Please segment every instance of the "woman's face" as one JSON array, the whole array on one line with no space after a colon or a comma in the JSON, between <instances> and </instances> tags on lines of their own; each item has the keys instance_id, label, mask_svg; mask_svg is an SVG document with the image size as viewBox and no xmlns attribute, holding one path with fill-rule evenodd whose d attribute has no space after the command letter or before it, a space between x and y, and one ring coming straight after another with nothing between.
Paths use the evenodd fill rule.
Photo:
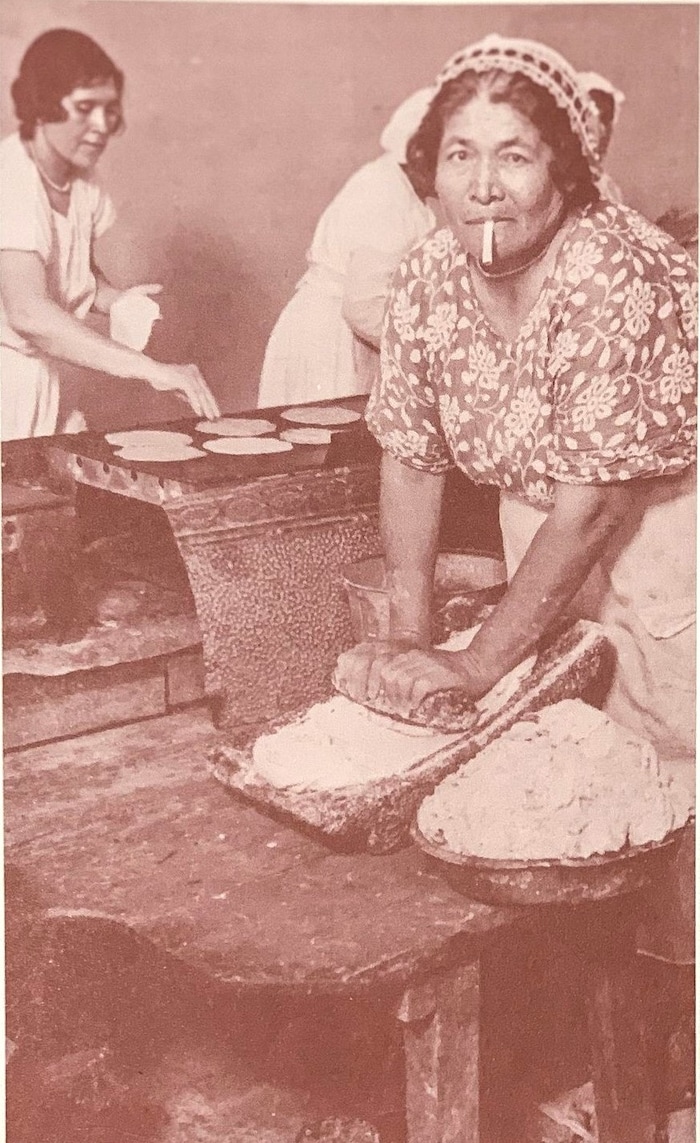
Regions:
<instances>
[{"instance_id":1,"label":"woman's face","mask_svg":"<svg viewBox=\"0 0 700 1143\"><path fill-rule=\"evenodd\" d=\"M564 201L550 174L553 153L532 123L507 103L492 103L481 93L454 113L446 123L438 156L436 175L436 191L449 225L466 251L477 258L481 255L484 221L494 220L494 267L507 269L510 264L517 265L545 236L561 212Z\"/></svg>"},{"instance_id":2,"label":"woman's face","mask_svg":"<svg viewBox=\"0 0 700 1143\"><path fill-rule=\"evenodd\" d=\"M111 80L97 85L76 88L61 100L61 105L67 113L67 118L61 122L41 124L45 140L57 155L79 171L89 171L96 163L104 151L111 136L121 123L121 102L115 83Z\"/></svg>"}]
</instances>

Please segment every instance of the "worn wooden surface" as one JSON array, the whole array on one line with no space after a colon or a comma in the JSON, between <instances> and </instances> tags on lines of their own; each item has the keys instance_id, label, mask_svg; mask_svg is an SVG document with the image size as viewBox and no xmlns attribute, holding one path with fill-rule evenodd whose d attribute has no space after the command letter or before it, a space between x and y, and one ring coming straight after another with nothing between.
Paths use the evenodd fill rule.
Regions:
<instances>
[{"instance_id":1,"label":"worn wooden surface","mask_svg":"<svg viewBox=\"0 0 700 1143\"><path fill-rule=\"evenodd\" d=\"M479 1048L480 1034L479 1011L479 960L475 960L436 975L431 985L408 989L399 1008L398 1017L404 1025L404 1039L406 1062L406 1102L408 1133L407 1143L479 1143Z\"/></svg>"},{"instance_id":2,"label":"worn wooden surface","mask_svg":"<svg viewBox=\"0 0 700 1143\"><path fill-rule=\"evenodd\" d=\"M657 1143L657 1127L664 1119L663 1108L654 1106L654 1090L648 1065L645 1020L640 1001L639 961L636 955L636 917L622 906L612 914L600 911L593 918L583 915L579 930L584 939L578 944L584 958L589 1032L591 1043L598 1134L600 1143Z\"/></svg>"},{"instance_id":3,"label":"worn wooden surface","mask_svg":"<svg viewBox=\"0 0 700 1143\"><path fill-rule=\"evenodd\" d=\"M467 957L486 937L521 918L521 913L468 902L425 868L415 849L387 857L335 855L320 844L236 802L206 771L205 754L218 737L204 711L190 711L19 752L7 757L5 805L7 861L20 872L33 897L56 914L94 914L128 925L176 956L224 981L251 987L284 986L293 990L358 990L382 983L397 983Z\"/></svg>"}]
</instances>

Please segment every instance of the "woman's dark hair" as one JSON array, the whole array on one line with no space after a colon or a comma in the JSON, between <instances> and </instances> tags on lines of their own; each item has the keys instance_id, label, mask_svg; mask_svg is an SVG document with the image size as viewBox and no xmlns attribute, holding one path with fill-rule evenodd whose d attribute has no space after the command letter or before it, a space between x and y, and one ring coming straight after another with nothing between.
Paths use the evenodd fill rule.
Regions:
<instances>
[{"instance_id":1,"label":"woman's dark hair","mask_svg":"<svg viewBox=\"0 0 700 1143\"><path fill-rule=\"evenodd\" d=\"M11 91L19 126L20 137L25 140L32 139L38 122L60 122L68 117L60 101L77 87L88 87L112 80L121 98L124 82L123 74L106 53L88 35L69 29L53 29L44 33L32 42L21 61L19 75L12 85Z\"/></svg>"},{"instance_id":2,"label":"woman's dark hair","mask_svg":"<svg viewBox=\"0 0 700 1143\"><path fill-rule=\"evenodd\" d=\"M510 74L497 69L482 73L467 70L444 84L434 98L420 126L407 145L406 172L417 194L423 198L435 194L435 179L438 155L445 127L450 117L476 96L483 93L494 103L507 103L532 123L538 130L543 140L553 150L552 178L569 207L582 207L597 200L599 196L589 165L584 156L580 140L571 127L567 113L559 107L548 91L519 73Z\"/></svg>"}]
</instances>

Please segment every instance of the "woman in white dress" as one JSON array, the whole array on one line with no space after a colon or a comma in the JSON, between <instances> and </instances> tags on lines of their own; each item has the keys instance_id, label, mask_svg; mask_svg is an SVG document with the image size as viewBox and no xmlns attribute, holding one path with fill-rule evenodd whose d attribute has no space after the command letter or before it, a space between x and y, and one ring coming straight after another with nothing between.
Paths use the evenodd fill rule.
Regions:
<instances>
[{"instance_id":1,"label":"woman in white dress","mask_svg":"<svg viewBox=\"0 0 700 1143\"><path fill-rule=\"evenodd\" d=\"M425 114L431 92L423 88L401 104L380 137L384 155L356 170L322 214L307 253L308 269L297 285L295 293L279 317L268 342L259 386L258 407L263 407L368 393L378 370L378 349L385 301L393 272L404 254L433 228L435 221L431 208L418 196L404 168L406 144Z\"/></svg>"},{"instance_id":2,"label":"woman in white dress","mask_svg":"<svg viewBox=\"0 0 700 1143\"><path fill-rule=\"evenodd\" d=\"M93 170L112 136L123 130L122 96L124 79L120 70L95 42L77 31L56 28L38 37L26 52L11 90L20 129L0 142L0 370L2 398L2 438L6 440L54 434L57 428L61 364L84 366L117 378L143 380L157 390L173 391L187 401L199 416L217 416L217 403L196 366L163 364L84 326L83 320L90 310L106 313L124 293L109 284L94 263L93 244L115 219L110 199L93 179ZM139 286L131 290L145 295L159 291L159 287Z\"/></svg>"}]
</instances>

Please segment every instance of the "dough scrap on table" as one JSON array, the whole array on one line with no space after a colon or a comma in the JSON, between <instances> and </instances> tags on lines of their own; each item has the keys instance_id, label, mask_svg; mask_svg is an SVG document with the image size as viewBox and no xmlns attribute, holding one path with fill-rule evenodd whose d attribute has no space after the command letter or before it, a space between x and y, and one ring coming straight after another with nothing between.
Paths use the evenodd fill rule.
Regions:
<instances>
[{"instance_id":1,"label":"dough scrap on table","mask_svg":"<svg viewBox=\"0 0 700 1143\"><path fill-rule=\"evenodd\" d=\"M683 825L693 813L692 794L659 759L652 745L612 721L602 712L577 699L559 702L516 724L440 784L422 804L418 814L418 827L428 840L458 854L501 860L573 859L613 853L628 847L659 841Z\"/></svg>"},{"instance_id":2,"label":"dough scrap on table","mask_svg":"<svg viewBox=\"0 0 700 1143\"><path fill-rule=\"evenodd\" d=\"M258 455L284 452L292 449L292 444L286 441L282 441L277 438L260 436L261 437L219 437L215 439L203 442L203 448L213 453L229 455Z\"/></svg>"}]
</instances>

